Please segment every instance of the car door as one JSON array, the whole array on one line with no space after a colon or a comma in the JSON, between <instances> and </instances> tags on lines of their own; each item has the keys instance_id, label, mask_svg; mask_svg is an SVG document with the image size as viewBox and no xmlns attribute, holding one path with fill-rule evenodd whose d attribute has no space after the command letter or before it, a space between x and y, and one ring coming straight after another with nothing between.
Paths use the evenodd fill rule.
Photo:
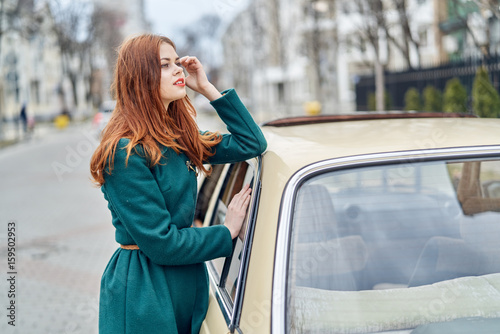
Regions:
<instances>
[{"instance_id":1,"label":"car door","mask_svg":"<svg viewBox=\"0 0 500 334\"><path fill-rule=\"evenodd\" d=\"M201 184L198 203L205 201L205 212L201 209L197 211L197 216L203 217L203 226L207 226L223 224L229 203L245 184L249 184L252 189L252 198L240 236L233 241L233 250L232 255L226 258L220 258L207 262L210 284L210 298L207 316L200 333L225 333L234 331L238 325L242 299L244 295L244 279L248 264L250 248L253 232L253 224L258 202L260 183L258 177L258 162L256 158L248 161L216 167L221 170L215 186L208 186L209 182L214 182L208 178ZM208 201L205 195L210 195Z\"/></svg>"}]
</instances>

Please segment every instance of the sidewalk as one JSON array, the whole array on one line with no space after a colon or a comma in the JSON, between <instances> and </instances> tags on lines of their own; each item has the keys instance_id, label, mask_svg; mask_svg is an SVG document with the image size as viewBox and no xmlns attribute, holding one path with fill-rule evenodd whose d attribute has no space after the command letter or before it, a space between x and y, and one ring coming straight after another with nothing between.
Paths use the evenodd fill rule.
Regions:
<instances>
[{"instance_id":1,"label":"sidewalk","mask_svg":"<svg viewBox=\"0 0 500 334\"><path fill-rule=\"evenodd\" d=\"M33 141L44 137L49 134L64 130L65 129L60 130L55 127L53 122L42 122L36 123L33 132L28 134L23 133L22 128L20 124L16 122L4 122L0 128L0 149L16 144L26 142ZM81 122L72 122L67 128L77 125L81 124Z\"/></svg>"},{"instance_id":2,"label":"sidewalk","mask_svg":"<svg viewBox=\"0 0 500 334\"><path fill-rule=\"evenodd\" d=\"M0 259L4 265L0 286L0 304L5 309L0 314L0 334L98 334L98 318L100 279L110 258L118 247L114 239L114 230L109 209L101 191L92 185L89 168L90 158L97 141L93 136L90 123L75 122L63 130L47 125L39 129L31 140L23 140L0 151L0 182L4 191L0 192L0 209L3 229L0 233ZM7 223L12 223L15 227L14 255L13 274L7 274L8 244ZM6 310L13 301L15 305L15 327L9 324L11 311ZM60 175L53 167L63 165L64 174ZM15 296L7 293L15 290ZM15 280L8 281L13 275Z\"/></svg>"}]
</instances>

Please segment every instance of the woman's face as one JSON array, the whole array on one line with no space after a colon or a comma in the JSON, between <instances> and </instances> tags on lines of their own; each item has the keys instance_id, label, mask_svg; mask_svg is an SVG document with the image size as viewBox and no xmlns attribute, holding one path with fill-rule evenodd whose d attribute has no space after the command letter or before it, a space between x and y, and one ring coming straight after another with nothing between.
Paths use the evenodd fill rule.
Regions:
<instances>
[{"instance_id":1,"label":"woman's face","mask_svg":"<svg viewBox=\"0 0 500 334\"><path fill-rule=\"evenodd\" d=\"M186 94L185 83L185 75L179 61L179 57L174 49L170 44L162 43L160 47L161 76L160 91L161 97L166 108L170 102L183 98Z\"/></svg>"}]
</instances>

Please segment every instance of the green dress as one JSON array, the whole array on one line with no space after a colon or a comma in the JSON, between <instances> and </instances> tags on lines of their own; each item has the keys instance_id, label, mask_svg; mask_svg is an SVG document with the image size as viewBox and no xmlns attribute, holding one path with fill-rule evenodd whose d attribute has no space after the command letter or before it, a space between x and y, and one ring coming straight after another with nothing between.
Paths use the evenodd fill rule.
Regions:
<instances>
[{"instance_id":1,"label":"green dress","mask_svg":"<svg viewBox=\"0 0 500 334\"><path fill-rule=\"evenodd\" d=\"M178 154L166 146L162 150L163 156L161 163L151 168L138 145L125 166L127 139L121 139L116 150L112 175L105 175L105 184L101 187L112 215L112 222L116 229L115 238L118 243L124 245L136 244L141 250L126 250L119 247L108 263L101 280L99 319L99 334L115 334L198 333L208 308L208 279L204 261L229 256L231 252L232 242L229 230L223 225L199 228L190 228L194 215L197 192L197 179L194 171L185 166L188 159L184 153ZM262 153L267 145L262 133L232 88L220 98L211 102L231 134L224 134L222 140L215 148L215 154L209 162L215 164L234 162L249 159Z\"/></svg>"}]
</instances>

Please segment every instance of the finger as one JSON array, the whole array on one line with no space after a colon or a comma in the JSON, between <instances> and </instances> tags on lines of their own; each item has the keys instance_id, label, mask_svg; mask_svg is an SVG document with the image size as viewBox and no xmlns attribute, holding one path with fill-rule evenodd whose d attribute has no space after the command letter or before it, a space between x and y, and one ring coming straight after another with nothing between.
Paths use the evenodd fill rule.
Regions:
<instances>
[{"instance_id":1,"label":"finger","mask_svg":"<svg viewBox=\"0 0 500 334\"><path fill-rule=\"evenodd\" d=\"M248 196L250 196L252 192L252 188L248 188L247 190L246 188L245 194Z\"/></svg>"},{"instance_id":2,"label":"finger","mask_svg":"<svg viewBox=\"0 0 500 334\"><path fill-rule=\"evenodd\" d=\"M246 196L248 197L245 197L243 205L245 208L248 208L250 202L251 196Z\"/></svg>"},{"instance_id":3,"label":"finger","mask_svg":"<svg viewBox=\"0 0 500 334\"><path fill-rule=\"evenodd\" d=\"M239 193L244 193L251 189L249 184L245 184L242 188Z\"/></svg>"},{"instance_id":4,"label":"finger","mask_svg":"<svg viewBox=\"0 0 500 334\"><path fill-rule=\"evenodd\" d=\"M245 215L247 212L250 202L250 195L243 200L239 209L240 213L243 215Z\"/></svg>"},{"instance_id":5,"label":"finger","mask_svg":"<svg viewBox=\"0 0 500 334\"><path fill-rule=\"evenodd\" d=\"M190 56L186 56L184 57L183 57L179 60L181 64L184 68L187 68L189 66L190 62Z\"/></svg>"},{"instance_id":6,"label":"finger","mask_svg":"<svg viewBox=\"0 0 500 334\"><path fill-rule=\"evenodd\" d=\"M251 189L247 189L247 191L238 195L238 197L235 196L234 201L235 208L241 209L245 208L246 209L247 208L251 198L250 193Z\"/></svg>"},{"instance_id":7,"label":"finger","mask_svg":"<svg viewBox=\"0 0 500 334\"><path fill-rule=\"evenodd\" d=\"M242 195L242 201L244 201L246 203L250 201L252 189L251 188L247 188L249 189L246 189L244 193ZM247 203L246 205L248 205Z\"/></svg>"},{"instance_id":8,"label":"finger","mask_svg":"<svg viewBox=\"0 0 500 334\"><path fill-rule=\"evenodd\" d=\"M180 59L180 62L183 67L187 69L191 63L191 57L189 56L185 56Z\"/></svg>"},{"instance_id":9,"label":"finger","mask_svg":"<svg viewBox=\"0 0 500 334\"><path fill-rule=\"evenodd\" d=\"M229 206L235 209L239 209L241 206L241 196L239 193L235 195L231 201Z\"/></svg>"},{"instance_id":10,"label":"finger","mask_svg":"<svg viewBox=\"0 0 500 334\"><path fill-rule=\"evenodd\" d=\"M245 184L242 189L232 198L235 199L238 201L239 201L245 197L250 195L251 189L249 186L249 184Z\"/></svg>"},{"instance_id":11,"label":"finger","mask_svg":"<svg viewBox=\"0 0 500 334\"><path fill-rule=\"evenodd\" d=\"M242 198L241 194L237 193L232 199L231 202L230 202L228 207L235 209L235 210L239 210L240 207L241 209Z\"/></svg>"},{"instance_id":12,"label":"finger","mask_svg":"<svg viewBox=\"0 0 500 334\"><path fill-rule=\"evenodd\" d=\"M187 65L192 64L199 62L197 58L193 56L185 56L181 58L178 60L182 63Z\"/></svg>"}]
</instances>

